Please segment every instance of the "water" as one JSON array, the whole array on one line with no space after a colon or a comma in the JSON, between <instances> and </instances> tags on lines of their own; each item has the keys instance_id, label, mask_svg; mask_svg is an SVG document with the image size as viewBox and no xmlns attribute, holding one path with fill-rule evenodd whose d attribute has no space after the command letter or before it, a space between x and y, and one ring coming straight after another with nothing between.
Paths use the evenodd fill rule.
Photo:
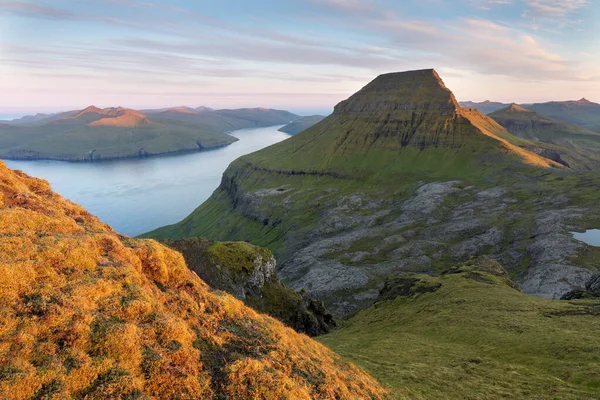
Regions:
<instances>
[{"instance_id":1,"label":"water","mask_svg":"<svg viewBox=\"0 0 600 400\"><path fill-rule=\"evenodd\" d=\"M573 232L574 238L587 244L593 246L600 247L600 229L594 229L590 230L587 230L587 231L583 233Z\"/></svg>"},{"instance_id":2,"label":"water","mask_svg":"<svg viewBox=\"0 0 600 400\"><path fill-rule=\"evenodd\" d=\"M213 150L183 155L113 161L98 163L72 163L53 161L5 161L10 168L22 170L31 175L48 180L54 191L86 208L90 212L122 234L133 236L180 221L206 200L219 185L224 171L231 162L241 156L261 149L286 139L290 136L277 130L282 126L241 130L230 133L241 140L228 146Z\"/></svg>"}]
</instances>

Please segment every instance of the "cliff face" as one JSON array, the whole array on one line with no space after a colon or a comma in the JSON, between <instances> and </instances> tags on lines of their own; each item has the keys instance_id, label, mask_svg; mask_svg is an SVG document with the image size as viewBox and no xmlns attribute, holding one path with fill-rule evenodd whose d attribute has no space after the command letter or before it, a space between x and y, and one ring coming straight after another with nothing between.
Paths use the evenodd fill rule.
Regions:
<instances>
[{"instance_id":1,"label":"cliff face","mask_svg":"<svg viewBox=\"0 0 600 400\"><path fill-rule=\"evenodd\" d=\"M333 316L327 311L322 302L310 298L304 294L285 287L277 278L275 258L269 250L243 242L214 242L198 238L165 241L166 245L182 253L189 268L212 288L228 292L260 312L273 316L299 332L314 336L327 333L337 325Z\"/></svg>"},{"instance_id":2,"label":"cliff face","mask_svg":"<svg viewBox=\"0 0 600 400\"><path fill-rule=\"evenodd\" d=\"M0 277L0 399L78 398L95 399L120 398L263 398L268 399L291 398L305 399L318 398L379 398L385 393L373 379L320 345L268 317L258 314L227 294L214 292L187 267L182 255L151 240L139 240L123 237L78 206L53 193L46 182L9 169L0 163Z\"/></svg>"}]
</instances>

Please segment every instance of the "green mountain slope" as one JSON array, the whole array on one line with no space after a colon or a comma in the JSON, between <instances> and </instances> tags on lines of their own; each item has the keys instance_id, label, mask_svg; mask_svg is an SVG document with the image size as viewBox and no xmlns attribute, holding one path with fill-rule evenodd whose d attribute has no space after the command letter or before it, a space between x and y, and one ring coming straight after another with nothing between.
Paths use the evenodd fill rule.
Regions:
<instances>
[{"instance_id":1,"label":"green mountain slope","mask_svg":"<svg viewBox=\"0 0 600 400\"><path fill-rule=\"evenodd\" d=\"M498 262L483 258L465 262L439 277L429 277L421 275L398 275L388 282L378 303L347 321L342 328L320 338L323 343L366 369L383 383L393 388L395 399L595 399L600 398L600 337L599 300L569 302L543 299L519 293L511 284Z\"/></svg>"},{"instance_id":2,"label":"green mountain slope","mask_svg":"<svg viewBox=\"0 0 600 400\"><path fill-rule=\"evenodd\" d=\"M550 118L524 108L514 104L506 108L494 112L488 115L513 134L524 138L538 141L560 141L573 140L582 141L592 144L600 145L600 134L581 127Z\"/></svg>"},{"instance_id":3,"label":"green mountain slope","mask_svg":"<svg viewBox=\"0 0 600 400\"><path fill-rule=\"evenodd\" d=\"M235 142L236 138L210 128L180 121L147 117L139 112L122 108L102 109L90 107L84 110L63 114L61 118L39 121L35 125L0 126L0 158L9 159L46 159L72 161L94 161L145 156L172 153L195 151L223 146Z\"/></svg>"},{"instance_id":4,"label":"green mountain slope","mask_svg":"<svg viewBox=\"0 0 600 400\"><path fill-rule=\"evenodd\" d=\"M540 103L526 106L527 109L536 112L545 116L563 121L580 126L593 131L600 133L600 104L594 103L584 98L577 101L554 102Z\"/></svg>"},{"instance_id":5,"label":"green mountain slope","mask_svg":"<svg viewBox=\"0 0 600 400\"><path fill-rule=\"evenodd\" d=\"M299 118L299 119L294 121L279 129L279 131L290 134L291 135L295 135L313 126L324 119L324 116L316 115L308 116Z\"/></svg>"},{"instance_id":6,"label":"green mountain slope","mask_svg":"<svg viewBox=\"0 0 600 400\"><path fill-rule=\"evenodd\" d=\"M540 141L544 144L538 143L524 147L528 149L543 155L571 168L583 170L597 170L600 166L600 134L582 127L547 117L514 104L488 115L514 135L536 142Z\"/></svg>"},{"instance_id":7,"label":"green mountain slope","mask_svg":"<svg viewBox=\"0 0 600 400\"><path fill-rule=\"evenodd\" d=\"M158 238L204 237L216 240L241 240L267 247L274 252L280 264L278 275L287 285L324 300L334 315L344 317L373 304L384 281L391 274L403 271L435 273L471 256L490 254L504 263L524 291L546 297L559 297L576 286L583 285L593 274L597 265L585 256L587 247L572 238L571 231L599 221L593 217L599 210L597 176L576 174L554 161L528 149L543 145L512 135L493 120L474 110L462 109L434 70L382 75L335 108L334 113L315 126L283 142L237 160L225 172L220 186L211 198L180 223L151 232L147 236Z\"/></svg>"}]
</instances>

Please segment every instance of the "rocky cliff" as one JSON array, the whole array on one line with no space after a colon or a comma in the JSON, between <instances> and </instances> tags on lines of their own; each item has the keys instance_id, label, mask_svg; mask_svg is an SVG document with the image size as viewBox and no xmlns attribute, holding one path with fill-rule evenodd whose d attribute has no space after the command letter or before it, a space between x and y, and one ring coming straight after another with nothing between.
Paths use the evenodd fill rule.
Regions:
<instances>
[{"instance_id":1,"label":"rocky cliff","mask_svg":"<svg viewBox=\"0 0 600 400\"><path fill-rule=\"evenodd\" d=\"M138 240L121 236L80 207L53 193L47 182L8 169L0 163L0 313L0 399L136 399L149 398L172 399L281 399L286 398L309 399L381 399L385 392L373 379L326 348L269 317L256 313L228 294L212 290L187 267L182 255L151 240Z\"/></svg>"},{"instance_id":2,"label":"rocky cliff","mask_svg":"<svg viewBox=\"0 0 600 400\"><path fill-rule=\"evenodd\" d=\"M314 336L327 333L337 325L333 317L325 308L322 302L310 298L306 295L285 287L277 278L275 258L270 251L244 242L214 242L198 238L177 240L165 240L166 245L182 253L190 269L212 288L228 292L257 310L275 317L299 332Z\"/></svg>"}]
</instances>

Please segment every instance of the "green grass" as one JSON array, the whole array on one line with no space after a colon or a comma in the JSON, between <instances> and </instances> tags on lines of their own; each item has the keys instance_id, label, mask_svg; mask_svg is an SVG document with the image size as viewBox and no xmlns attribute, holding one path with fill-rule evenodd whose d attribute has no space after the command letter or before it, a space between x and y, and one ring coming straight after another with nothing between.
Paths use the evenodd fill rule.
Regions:
<instances>
[{"instance_id":1,"label":"green grass","mask_svg":"<svg viewBox=\"0 0 600 400\"><path fill-rule=\"evenodd\" d=\"M458 272L427 279L442 284L438 290L379 303L348 320L341 328L328 335L321 337L320 341L348 359L363 367L381 382L393 389L395 399L490 399L513 398L550 399L594 399L600 397L600 321L598 314L599 301L560 302L525 295L510 286L506 278L471 261Z\"/></svg>"},{"instance_id":2,"label":"green grass","mask_svg":"<svg viewBox=\"0 0 600 400\"><path fill-rule=\"evenodd\" d=\"M217 266L217 268L225 267L235 272L244 272L248 274L252 273L256 267L255 260L260 256L264 262L273 256L267 249L254 246L248 243L242 242L215 242L207 249L210 256Z\"/></svg>"}]
</instances>

